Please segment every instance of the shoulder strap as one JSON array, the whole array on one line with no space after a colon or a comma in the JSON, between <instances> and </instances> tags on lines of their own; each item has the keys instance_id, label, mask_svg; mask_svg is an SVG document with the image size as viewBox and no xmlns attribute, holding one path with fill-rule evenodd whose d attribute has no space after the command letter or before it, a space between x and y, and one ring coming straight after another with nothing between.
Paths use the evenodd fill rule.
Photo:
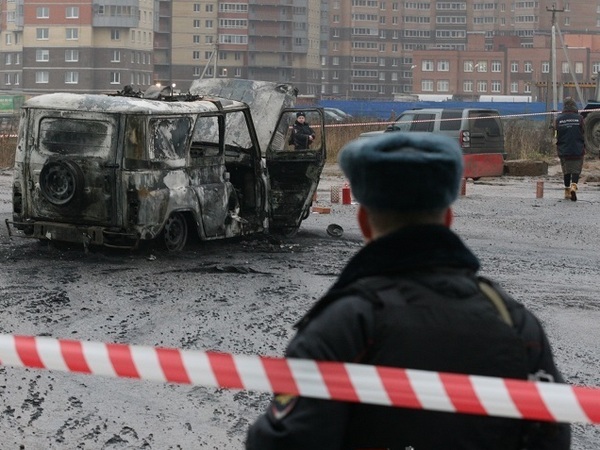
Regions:
<instances>
[{"instance_id":1,"label":"shoulder strap","mask_svg":"<svg viewBox=\"0 0 600 450\"><path fill-rule=\"evenodd\" d=\"M479 277L478 283L480 289L483 293L492 303L497 310L500 316L505 323L512 327L514 324L509 312L504 301L499 293L493 288L491 284L485 280Z\"/></svg>"},{"instance_id":2,"label":"shoulder strap","mask_svg":"<svg viewBox=\"0 0 600 450\"><path fill-rule=\"evenodd\" d=\"M310 320L321 312L325 307L343 297L354 295L360 296L371 303L376 306L381 307L383 303L379 295L379 291L383 290L388 291L396 285L394 281L386 277L380 276L373 276L356 280L344 288L331 290L322 298L295 324L295 328L300 329L304 327Z\"/></svg>"}]
</instances>

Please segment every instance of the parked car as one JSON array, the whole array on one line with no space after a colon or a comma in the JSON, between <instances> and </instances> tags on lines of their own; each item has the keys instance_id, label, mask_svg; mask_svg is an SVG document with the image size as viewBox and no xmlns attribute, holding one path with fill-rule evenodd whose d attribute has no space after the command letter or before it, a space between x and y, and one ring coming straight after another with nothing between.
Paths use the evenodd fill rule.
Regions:
<instances>
[{"instance_id":1,"label":"parked car","mask_svg":"<svg viewBox=\"0 0 600 450\"><path fill-rule=\"evenodd\" d=\"M499 112L493 109L465 108L452 109L446 108L415 108L403 112L398 116L393 124L388 125L385 130L361 133L361 138L386 132L403 131L421 131L445 134L453 138L457 139L462 148L464 153L499 153L505 156L503 128Z\"/></svg>"},{"instance_id":2,"label":"parked car","mask_svg":"<svg viewBox=\"0 0 600 450\"><path fill-rule=\"evenodd\" d=\"M155 86L143 93L128 87L113 95L56 93L32 97L22 109L14 168L12 221L6 220L9 234L32 238L111 247L134 248L142 241L158 240L170 251L182 250L192 231L202 240L217 239L263 232L294 233L308 214L325 160L324 112L318 108L310 108L318 135L311 150L297 151L287 146L287 137L298 110L292 107L296 91L289 85L243 80L224 81L230 89L228 96L244 99L247 103L213 95L220 84L194 85L188 94L174 96ZM259 121L250 113L253 108L262 113Z\"/></svg>"}]
</instances>

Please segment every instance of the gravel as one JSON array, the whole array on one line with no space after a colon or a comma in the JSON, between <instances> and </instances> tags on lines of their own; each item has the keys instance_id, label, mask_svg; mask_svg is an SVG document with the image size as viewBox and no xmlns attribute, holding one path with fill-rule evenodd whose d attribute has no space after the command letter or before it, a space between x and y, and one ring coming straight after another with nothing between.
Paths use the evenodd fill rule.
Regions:
<instances>
[{"instance_id":1,"label":"gravel","mask_svg":"<svg viewBox=\"0 0 600 450\"><path fill-rule=\"evenodd\" d=\"M294 331L292 326L333 281L347 260L363 245L355 219L356 205L331 204L332 185L337 189L345 182L335 166L327 166L317 197L317 205L331 207L331 214L311 214L293 238L266 236L197 243L176 254L165 253L148 246L134 252L93 249L86 254L82 248L9 237L5 227L0 228L0 333L171 347L251 355L281 356ZM551 340L558 365L570 384L600 386L600 349L597 343L600 332L600 303L598 299L600 188L596 182L581 182L578 202L565 201L556 167L548 176L537 178L504 177L467 182L466 194L456 202L454 228L482 260L482 274L497 280L540 318ZM0 366L0 440L2 448L49 449L242 449L247 427L266 407L271 394L63 373ZM575 424L573 449L592 450L600 447L600 427ZM11 218L10 171L0 171L0 219ZM328 235L327 227L334 224L342 228L341 237ZM544 197L536 198L537 181L544 181Z\"/></svg>"}]
</instances>

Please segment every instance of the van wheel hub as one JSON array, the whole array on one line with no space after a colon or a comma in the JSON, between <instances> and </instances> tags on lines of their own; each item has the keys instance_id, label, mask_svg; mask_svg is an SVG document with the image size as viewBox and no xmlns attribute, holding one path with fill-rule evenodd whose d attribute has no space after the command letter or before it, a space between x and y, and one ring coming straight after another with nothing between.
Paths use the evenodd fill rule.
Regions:
<instances>
[{"instance_id":1,"label":"van wheel hub","mask_svg":"<svg viewBox=\"0 0 600 450\"><path fill-rule=\"evenodd\" d=\"M180 213L175 213L170 216L165 224L163 234L165 247L169 251L181 251L185 246L188 235L188 228L186 218Z\"/></svg>"},{"instance_id":2,"label":"van wheel hub","mask_svg":"<svg viewBox=\"0 0 600 450\"><path fill-rule=\"evenodd\" d=\"M77 195L83 184L83 177L78 166L70 161L54 161L46 164L40 173L40 187L42 195L51 203L60 206L65 205L73 200Z\"/></svg>"}]
</instances>

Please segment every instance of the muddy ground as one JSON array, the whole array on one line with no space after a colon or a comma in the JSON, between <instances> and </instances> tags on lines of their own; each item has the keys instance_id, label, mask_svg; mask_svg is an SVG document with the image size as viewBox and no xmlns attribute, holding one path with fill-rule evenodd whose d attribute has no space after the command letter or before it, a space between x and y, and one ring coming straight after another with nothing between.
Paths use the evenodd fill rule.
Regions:
<instances>
[{"instance_id":1,"label":"muddy ground","mask_svg":"<svg viewBox=\"0 0 600 450\"><path fill-rule=\"evenodd\" d=\"M118 252L99 249L86 253L82 249L43 244L27 239L9 239L3 223L0 229L0 333L36 335L85 340L220 351L237 354L280 356L293 333L293 325L331 283L347 259L363 245L354 218L356 205L331 204L331 185L339 185L344 181L334 167L328 167L318 190L318 206L332 206L331 214L311 214L294 238L265 237L194 244L177 255L146 248L135 252ZM596 162L587 166L577 202L564 200L557 167L552 166L547 176L532 178L507 177L467 182L466 193L455 205L456 218L454 227L482 260L482 274L496 279L540 317L553 345L557 362L569 383L600 387L600 320L599 279L600 187ZM13 368L0 366L0 449L242 449L247 427L265 407L270 397L268 393L224 390ZM600 448L600 426L574 425L574 449L590 450ZM10 171L0 171L0 220L10 218ZM329 237L325 228L334 222L345 229L340 238ZM543 198L536 198L537 181L544 181Z\"/></svg>"}]
</instances>

